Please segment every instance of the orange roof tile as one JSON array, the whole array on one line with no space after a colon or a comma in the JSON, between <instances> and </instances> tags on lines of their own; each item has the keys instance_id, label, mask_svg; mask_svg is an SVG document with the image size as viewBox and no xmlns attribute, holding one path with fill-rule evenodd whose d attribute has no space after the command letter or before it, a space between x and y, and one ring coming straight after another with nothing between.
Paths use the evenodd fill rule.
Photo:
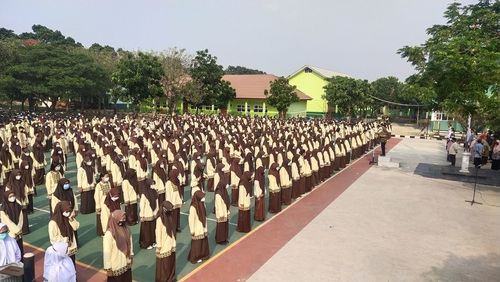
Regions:
<instances>
[{"instance_id":1,"label":"orange roof tile","mask_svg":"<svg viewBox=\"0 0 500 282\"><path fill-rule=\"evenodd\" d=\"M268 98L264 95L264 89L269 91L270 87L270 82L277 79L278 77L274 75L268 74L252 74L250 75L224 75L223 79L231 83L231 87L233 87L236 91L236 99L264 99ZM296 88L296 92L300 100L310 100L313 99L302 92Z\"/></svg>"}]
</instances>

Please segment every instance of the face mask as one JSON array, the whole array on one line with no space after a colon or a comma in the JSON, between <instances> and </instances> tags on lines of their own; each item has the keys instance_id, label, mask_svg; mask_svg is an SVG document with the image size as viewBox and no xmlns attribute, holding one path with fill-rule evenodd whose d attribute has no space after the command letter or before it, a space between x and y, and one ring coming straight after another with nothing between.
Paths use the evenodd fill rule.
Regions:
<instances>
[{"instance_id":1,"label":"face mask","mask_svg":"<svg viewBox=\"0 0 500 282\"><path fill-rule=\"evenodd\" d=\"M157 187L153 185L149 187L152 189L155 190L156 188Z\"/></svg>"},{"instance_id":2,"label":"face mask","mask_svg":"<svg viewBox=\"0 0 500 282\"><path fill-rule=\"evenodd\" d=\"M116 201L120 198L118 197L111 197L112 202L113 201Z\"/></svg>"},{"instance_id":3,"label":"face mask","mask_svg":"<svg viewBox=\"0 0 500 282\"><path fill-rule=\"evenodd\" d=\"M160 145L155 146L158 148L160 148Z\"/></svg>"},{"instance_id":4,"label":"face mask","mask_svg":"<svg viewBox=\"0 0 500 282\"><path fill-rule=\"evenodd\" d=\"M204 202L205 202L205 198L203 198L199 201Z\"/></svg>"},{"instance_id":5,"label":"face mask","mask_svg":"<svg viewBox=\"0 0 500 282\"><path fill-rule=\"evenodd\" d=\"M55 168L56 171L59 171L60 169L59 165L58 167L57 165Z\"/></svg>"},{"instance_id":6,"label":"face mask","mask_svg":"<svg viewBox=\"0 0 500 282\"><path fill-rule=\"evenodd\" d=\"M109 181L109 177L105 177L101 180L103 180L103 182L108 182Z\"/></svg>"},{"instance_id":7,"label":"face mask","mask_svg":"<svg viewBox=\"0 0 500 282\"><path fill-rule=\"evenodd\" d=\"M58 154L62 154L62 151L59 151Z\"/></svg>"},{"instance_id":8,"label":"face mask","mask_svg":"<svg viewBox=\"0 0 500 282\"><path fill-rule=\"evenodd\" d=\"M16 180L20 180L21 179L21 175L17 175L15 176Z\"/></svg>"},{"instance_id":9,"label":"face mask","mask_svg":"<svg viewBox=\"0 0 500 282\"><path fill-rule=\"evenodd\" d=\"M31 154L28 152L23 154L27 155L25 156L29 156Z\"/></svg>"},{"instance_id":10,"label":"face mask","mask_svg":"<svg viewBox=\"0 0 500 282\"><path fill-rule=\"evenodd\" d=\"M97 155L93 154L92 153L92 157L95 157Z\"/></svg>"},{"instance_id":11,"label":"face mask","mask_svg":"<svg viewBox=\"0 0 500 282\"><path fill-rule=\"evenodd\" d=\"M143 158L146 156L143 154L140 156Z\"/></svg>"},{"instance_id":12,"label":"face mask","mask_svg":"<svg viewBox=\"0 0 500 282\"><path fill-rule=\"evenodd\" d=\"M14 197L10 197L9 196L8 201L12 203L16 201L16 198Z\"/></svg>"},{"instance_id":13,"label":"face mask","mask_svg":"<svg viewBox=\"0 0 500 282\"><path fill-rule=\"evenodd\" d=\"M70 185L71 184L67 183L63 185L63 189L66 190L70 189Z\"/></svg>"},{"instance_id":14,"label":"face mask","mask_svg":"<svg viewBox=\"0 0 500 282\"><path fill-rule=\"evenodd\" d=\"M127 159L122 159L122 162L125 162L123 163L127 162Z\"/></svg>"},{"instance_id":15,"label":"face mask","mask_svg":"<svg viewBox=\"0 0 500 282\"><path fill-rule=\"evenodd\" d=\"M65 217L69 217L71 213L68 211L67 212L63 212L63 216Z\"/></svg>"},{"instance_id":16,"label":"face mask","mask_svg":"<svg viewBox=\"0 0 500 282\"><path fill-rule=\"evenodd\" d=\"M61 145L56 145L57 148L61 147L59 146Z\"/></svg>"},{"instance_id":17,"label":"face mask","mask_svg":"<svg viewBox=\"0 0 500 282\"><path fill-rule=\"evenodd\" d=\"M7 236L9 234L5 233L1 233L0 236L0 240L4 240Z\"/></svg>"},{"instance_id":18,"label":"face mask","mask_svg":"<svg viewBox=\"0 0 500 282\"><path fill-rule=\"evenodd\" d=\"M28 165L23 168L28 169L29 169L29 165Z\"/></svg>"},{"instance_id":19,"label":"face mask","mask_svg":"<svg viewBox=\"0 0 500 282\"><path fill-rule=\"evenodd\" d=\"M85 163L88 165L89 166L93 163L90 161Z\"/></svg>"},{"instance_id":20,"label":"face mask","mask_svg":"<svg viewBox=\"0 0 500 282\"><path fill-rule=\"evenodd\" d=\"M164 165L162 164L160 164L160 168L164 168Z\"/></svg>"},{"instance_id":21,"label":"face mask","mask_svg":"<svg viewBox=\"0 0 500 282\"><path fill-rule=\"evenodd\" d=\"M278 166L277 165L276 170L279 170L281 168Z\"/></svg>"},{"instance_id":22,"label":"face mask","mask_svg":"<svg viewBox=\"0 0 500 282\"><path fill-rule=\"evenodd\" d=\"M120 226L125 226L125 221L119 221L118 224Z\"/></svg>"},{"instance_id":23,"label":"face mask","mask_svg":"<svg viewBox=\"0 0 500 282\"><path fill-rule=\"evenodd\" d=\"M19 145L19 142L16 142L15 145Z\"/></svg>"}]
</instances>

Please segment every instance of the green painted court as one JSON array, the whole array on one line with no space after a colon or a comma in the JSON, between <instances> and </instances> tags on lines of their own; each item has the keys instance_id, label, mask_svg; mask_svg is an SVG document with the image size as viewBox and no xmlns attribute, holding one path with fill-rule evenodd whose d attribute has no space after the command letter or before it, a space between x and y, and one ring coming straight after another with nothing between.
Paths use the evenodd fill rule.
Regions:
<instances>
[{"instance_id":1,"label":"green painted court","mask_svg":"<svg viewBox=\"0 0 500 282\"><path fill-rule=\"evenodd\" d=\"M96 215L92 214L79 214L76 219L81 223L78 232L79 245L76 260L102 270L102 238L96 235L95 225ZM49 207L44 185L39 185L37 189L38 196L34 197L35 212L29 216L30 234L23 236L24 242L45 249L50 246L48 235ZM181 209L181 232L177 234L176 260L177 279L182 278L201 264L192 264L187 259L190 248L191 238L187 221L191 192L189 188L184 193L186 201ZM153 281L155 276L155 249L148 250L139 248L139 232L140 224L131 227L134 245L133 279L137 281ZM236 231L238 208L231 206L230 210L229 245L217 245L214 240L216 224L214 210L214 192L208 192L206 196L206 206L208 217L208 226L211 257L216 254L246 234ZM80 205L79 193L77 188L75 154L69 153L65 175L71 182L72 188ZM252 212L252 228L256 227L262 223L253 221L253 210ZM47 153L46 157L49 163L51 158ZM266 221L273 215L268 213ZM50 166L46 166L47 172Z\"/></svg>"}]
</instances>

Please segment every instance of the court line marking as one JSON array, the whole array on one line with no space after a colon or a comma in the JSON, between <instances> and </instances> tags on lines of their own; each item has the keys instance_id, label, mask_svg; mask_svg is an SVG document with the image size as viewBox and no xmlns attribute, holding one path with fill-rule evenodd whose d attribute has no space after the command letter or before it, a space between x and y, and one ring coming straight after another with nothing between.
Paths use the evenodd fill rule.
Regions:
<instances>
[{"instance_id":1,"label":"court line marking","mask_svg":"<svg viewBox=\"0 0 500 282\"><path fill-rule=\"evenodd\" d=\"M199 266L189 273L177 281L182 282L187 281L188 279L206 266L212 261L216 259L223 254L237 245L241 241L249 236L276 218L285 210L293 206L303 199L311 194L311 192L315 191L321 188L328 182L335 177L346 171L352 165L353 165L359 161L364 160L366 156L370 154L373 151L377 149L380 145L377 145L371 150L366 153L353 162L349 163L345 168L336 173L316 187L312 191L305 194L301 197L297 198L293 203L286 207L279 213L274 215L269 219L264 222L248 233L244 235L240 238L216 254L205 261Z\"/></svg>"}]
</instances>

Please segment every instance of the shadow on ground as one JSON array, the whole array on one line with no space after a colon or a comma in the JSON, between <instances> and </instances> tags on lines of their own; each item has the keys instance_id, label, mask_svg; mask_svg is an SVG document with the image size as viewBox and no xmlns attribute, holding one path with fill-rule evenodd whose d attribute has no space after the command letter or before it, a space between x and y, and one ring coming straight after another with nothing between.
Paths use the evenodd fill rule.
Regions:
<instances>
[{"instance_id":1,"label":"shadow on ground","mask_svg":"<svg viewBox=\"0 0 500 282\"><path fill-rule=\"evenodd\" d=\"M434 267L428 272L422 274L423 279L426 281L491 281L499 281L500 273L500 255L491 253L484 256L474 256L462 257L454 254L450 254L441 267Z\"/></svg>"},{"instance_id":2,"label":"shadow on ground","mask_svg":"<svg viewBox=\"0 0 500 282\"><path fill-rule=\"evenodd\" d=\"M452 167L448 165L441 165L425 163L419 163L415 169L414 174L426 177L438 179L443 179L447 180L463 182L468 183L474 183L476 178L475 175L475 168L469 168L470 174L459 173L460 167ZM498 191L498 187L500 187L500 171L496 171L489 169L479 169L477 172L477 183L483 185L493 186L497 186L497 188L491 186L491 191ZM482 189L485 190L484 186Z\"/></svg>"}]
</instances>

